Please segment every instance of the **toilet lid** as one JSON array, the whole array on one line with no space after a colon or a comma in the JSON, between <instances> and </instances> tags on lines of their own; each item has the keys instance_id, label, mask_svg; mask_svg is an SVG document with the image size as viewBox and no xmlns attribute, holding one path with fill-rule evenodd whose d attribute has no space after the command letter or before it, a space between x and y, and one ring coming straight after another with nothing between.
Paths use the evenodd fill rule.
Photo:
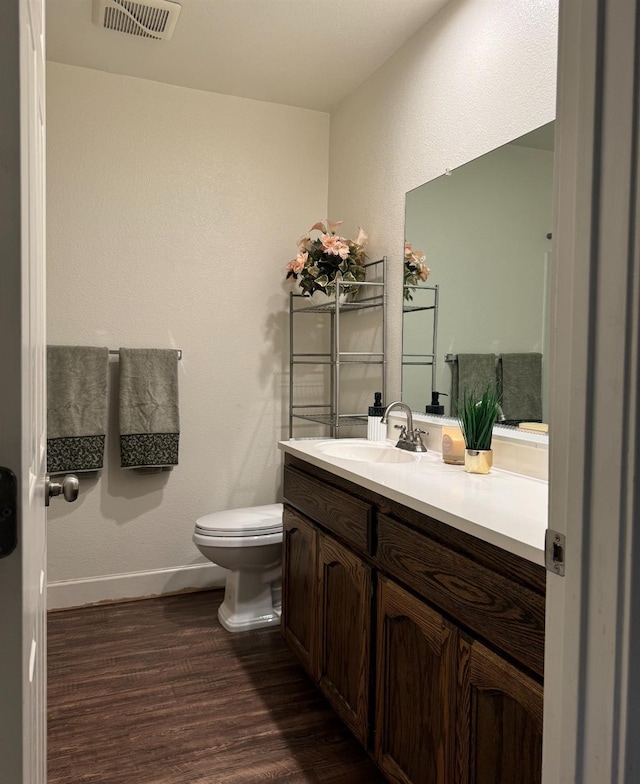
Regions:
<instances>
[{"instance_id":1,"label":"toilet lid","mask_svg":"<svg viewBox=\"0 0 640 784\"><path fill-rule=\"evenodd\" d=\"M282 522L283 508L282 503L275 504L226 510L205 515L196 521L196 530L204 535L233 537L265 535L282 531Z\"/></svg>"}]
</instances>

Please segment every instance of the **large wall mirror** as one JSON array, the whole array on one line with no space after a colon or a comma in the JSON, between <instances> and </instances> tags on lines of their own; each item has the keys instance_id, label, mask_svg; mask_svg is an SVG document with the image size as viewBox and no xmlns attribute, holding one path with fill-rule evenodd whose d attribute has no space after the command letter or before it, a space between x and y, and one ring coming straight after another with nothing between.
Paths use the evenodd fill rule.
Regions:
<instances>
[{"instance_id":1,"label":"large wall mirror","mask_svg":"<svg viewBox=\"0 0 640 784\"><path fill-rule=\"evenodd\" d=\"M423 288L412 290L413 300L404 302L402 398L416 411L423 413L430 402L432 388L450 395L441 399L446 414L456 413L450 394L457 387L458 355L462 355L461 371L477 358L481 364L494 354L497 378L502 376L502 365L510 378L519 372L515 387L523 396L515 406L520 419L548 421L547 391L549 276L551 244L554 123L550 123L411 191L406 196L406 240L426 255L425 263L432 271ZM432 348L434 325L437 329L437 347L433 367L429 363ZM437 315L432 309L437 287ZM529 413L539 408L539 416Z\"/></svg>"}]
</instances>

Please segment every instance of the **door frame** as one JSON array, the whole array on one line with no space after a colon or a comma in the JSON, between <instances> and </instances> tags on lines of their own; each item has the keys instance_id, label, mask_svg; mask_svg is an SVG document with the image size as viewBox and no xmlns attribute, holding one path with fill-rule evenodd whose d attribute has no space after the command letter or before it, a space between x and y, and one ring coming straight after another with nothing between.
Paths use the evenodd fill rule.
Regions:
<instances>
[{"instance_id":1,"label":"door frame","mask_svg":"<svg viewBox=\"0 0 640 784\"><path fill-rule=\"evenodd\" d=\"M634 518L640 520L640 500L633 484L640 462L637 452L640 398L638 383L640 340L640 191L638 184L639 131L639 0L560 0L558 87L557 105L551 356L550 528L566 535L566 577L548 574L543 769L543 784L632 784L640 771L640 706L632 697L640 692L639 674L628 665L640 655L640 545L633 533Z\"/></svg>"}]
</instances>

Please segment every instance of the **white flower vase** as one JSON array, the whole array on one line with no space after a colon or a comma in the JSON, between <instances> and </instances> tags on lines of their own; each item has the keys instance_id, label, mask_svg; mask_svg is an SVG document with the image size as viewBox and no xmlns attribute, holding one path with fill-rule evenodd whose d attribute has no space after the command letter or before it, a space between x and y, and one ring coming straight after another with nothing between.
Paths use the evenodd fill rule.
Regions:
<instances>
[{"instance_id":1,"label":"white flower vase","mask_svg":"<svg viewBox=\"0 0 640 784\"><path fill-rule=\"evenodd\" d=\"M320 290L315 290L310 298L311 304L315 306L324 306L330 304L334 304L336 301L336 292L329 295ZM340 306L355 300L357 292L357 287L353 287L347 291L340 287L340 293L337 298Z\"/></svg>"}]
</instances>

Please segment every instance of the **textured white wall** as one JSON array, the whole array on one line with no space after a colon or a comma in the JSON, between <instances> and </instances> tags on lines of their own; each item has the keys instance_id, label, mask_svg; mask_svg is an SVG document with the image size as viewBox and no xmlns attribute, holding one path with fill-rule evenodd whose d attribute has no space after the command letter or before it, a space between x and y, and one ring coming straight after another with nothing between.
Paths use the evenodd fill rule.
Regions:
<instances>
[{"instance_id":1,"label":"textured white wall","mask_svg":"<svg viewBox=\"0 0 640 784\"><path fill-rule=\"evenodd\" d=\"M388 254L390 262L388 349L390 398L399 396L402 329L402 254L404 238L405 192L554 119L558 0L452 0L331 114L329 214L367 227L371 237L370 249L374 255Z\"/></svg>"},{"instance_id":2,"label":"textured white wall","mask_svg":"<svg viewBox=\"0 0 640 784\"><path fill-rule=\"evenodd\" d=\"M49 580L54 581L173 567L202 561L190 540L196 517L213 510L277 501L281 460L275 442L282 437L287 393L287 330L284 267L304 230L326 214L329 116L323 113L224 96L50 62L48 72L48 340L52 343L141 347L180 347L185 354L180 365L181 429L180 465L171 473L143 476L119 470L116 424L117 361L112 362L111 426L107 446L107 466L99 480L83 480L83 493L75 505L53 504L49 514Z\"/></svg>"}]
</instances>

